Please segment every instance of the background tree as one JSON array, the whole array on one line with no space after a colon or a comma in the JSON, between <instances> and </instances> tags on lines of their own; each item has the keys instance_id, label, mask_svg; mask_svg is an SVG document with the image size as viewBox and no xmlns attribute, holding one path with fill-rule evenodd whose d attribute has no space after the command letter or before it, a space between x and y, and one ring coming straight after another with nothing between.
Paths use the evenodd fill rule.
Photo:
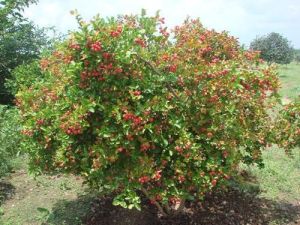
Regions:
<instances>
[{"instance_id":1,"label":"background tree","mask_svg":"<svg viewBox=\"0 0 300 225\"><path fill-rule=\"evenodd\" d=\"M300 62L300 55L296 55L295 58L296 63L299 64Z\"/></svg>"},{"instance_id":2,"label":"background tree","mask_svg":"<svg viewBox=\"0 0 300 225\"><path fill-rule=\"evenodd\" d=\"M294 52L294 59L298 65L300 62L300 49L295 49Z\"/></svg>"},{"instance_id":3,"label":"background tree","mask_svg":"<svg viewBox=\"0 0 300 225\"><path fill-rule=\"evenodd\" d=\"M18 66L25 63L28 63L39 57L41 49L49 44L45 29L40 29L21 15L22 10L30 4L38 2L34 0L10 0L6 1L0 1L0 72L0 104L7 104L12 103L13 96L4 84L6 79L10 77L13 70Z\"/></svg>"},{"instance_id":4,"label":"background tree","mask_svg":"<svg viewBox=\"0 0 300 225\"><path fill-rule=\"evenodd\" d=\"M19 114L17 109L13 107L6 106L0 105L0 177L1 177L11 170L12 160L20 153L21 147L21 142L22 138L20 134L20 130L21 130Z\"/></svg>"},{"instance_id":5,"label":"background tree","mask_svg":"<svg viewBox=\"0 0 300 225\"><path fill-rule=\"evenodd\" d=\"M291 152L290 150L296 147L300 147L300 96L292 102L287 105L286 105L279 111L279 115L276 122L276 129L278 130L277 134L278 133L277 137L279 146L285 148L286 151L290 153Z\"/></svg>"},{"instance_id":6,"label":"background tree","mask_svg":"<svg viewBox=\"0 0 300 225\"><path fill-rule=\"evenodd\" d=\"M261 58L269 63L273 63L286 64L290 63L293 59L293 49L289 42L286 38L279 34L274 32L273 32L265 36L259 37L257 37L250 45L250 49L255 50L257 50L261 52Z\"/></svg>"}]
</instances>

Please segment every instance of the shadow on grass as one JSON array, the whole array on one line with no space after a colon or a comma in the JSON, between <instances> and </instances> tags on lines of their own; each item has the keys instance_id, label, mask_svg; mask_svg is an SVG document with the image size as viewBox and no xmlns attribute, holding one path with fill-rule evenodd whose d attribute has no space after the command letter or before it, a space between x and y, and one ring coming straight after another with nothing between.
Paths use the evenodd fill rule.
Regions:
<instances>
[{"instance_id":1,"label":"shadow on grass","mask_svg":"<svg viewBox=\"0 0 300 225\"><path fill-rule=\"evenodd\" d=\"M15 188L11 183L4 181L0 181L0 206L1 206L3 202L11 198L12 198L12 197L15 193Z\"/></svg>"},{"instance_id":2,"label":"shadow on grass","mask_svg":"<svg viewBox=\"0 0 300 225\"><path fill-rule=\"evenodd\" d=\"M281 78L287 78L289 76L287 75L283 74L278 76Z\"/></svg>"},{"instance_id":3,"label":"shadow on grass","mask_svg":"<svg viewBox=\"0 0 300 225\"><path fill-rule=\"evenodd\" d=\"M90 195L81 195L83 196L79 196L76 200L67 201L69 200L61 200L56 203L55 204L50 213L47 220L43 225L77 225L82 224L80 219L84 218L90 209L90 205L91 203L95 198L94 196Z\"/></svg>"},{"instance_id":4,"label":"shadow on grass","mask_svg":"<svg viewBox=\"0 0 300 225\"><path fill-rule=\"evenodd\" d=\"M92 225L188 225L212 225L210 224L219 225L265 225L269 224L284 225L298 221L300 214L300 207L287 202L276 202L258 197L259 189L255 185L246 191L234 185L235 186L224 192L217 192L206 196L205 201L201 202L187 202L186 207L183 214L179 216L170 218L159 218L156 208L144 199L142 206L142 211L133 210L129 210L118 207L112 206L112 197L97 198L90 196L83 196L74 201L62 201L57 203L54 207L50 216L45 224L51 224L58 225L62 224L73 225L79 224Z\"/></svg>"}]
</instances>

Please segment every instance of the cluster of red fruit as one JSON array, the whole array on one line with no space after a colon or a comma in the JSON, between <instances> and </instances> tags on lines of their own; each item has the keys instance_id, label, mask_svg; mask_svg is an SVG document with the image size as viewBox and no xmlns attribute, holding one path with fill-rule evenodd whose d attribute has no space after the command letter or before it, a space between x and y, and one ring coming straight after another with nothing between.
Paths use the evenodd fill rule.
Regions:
<instances>
[{"instance_id":1,"label":"cluster of red fruit","mask_svg":"<svg viewBox=\"0 0 300 225\"><path fill-rule=\"evenodd\" d=\"M33 131L28 129L23 129L22 131L21 129L21 134L26 135L24 136L29 136L29 137L33 136Z\"/></svg>"},{"instance_id":2,"label":"cluster of red fruit","mask_svg":"<svg viewBox=\"0 0 300 225\"><path fill-rule=\"evenodd\" d=\"M211 177L211 183L213 187L216 186L217 183L219 179L223 178L222 177L227 180L230 179L230 176L226 174L221 171L210 171L209 174Z\"/></svg>"},{"instance_id":3,"label":"cluster of red fruit","mask_svg":"<svg viewBox=\"0 0 300 225\"><path fill-rule=\"evenodd\" d=\"M143 184L149 182L150 181L150 177L148 176L143 176L138 179L139 183Z\"/></svg>"},{"instance_id":4,"label":"cluster of red fruit","mask_svg":"<svg viewBox=\"0 0 300 225\"><path fill-rule=\"evenodd\" d=\"M122 31L122 26L118 26L116 30L112 31L111 31L110 35L112 36L110 37L119 37L121 35Z\"/></svg>"},{"instance_id":5,"label":"cluster of red fruit","mask_svg":"<svg viewBox=\"0 0 300 225\"><path fill-rule=\"evenodd\" d=\"M137 126L141 124L143 120L141 117L137 116L132 113L126 113L123 115L123 119L126 121L132 121L135 126Z\"/></svg>"},{"instance_id":6,"label":"cluster of red fruit","mask_svg":"<svg viewBox=\"0 0 300 225\"><path fill-rule=\"evenodd\" d=\"M180 203L181 201L181 199L177 197L171 197L169 198L169 202L171 205L175 205Z\"/></svg>"},{"instance_id":7,"label":"cluster of red fruit","mask_svg":"<svg viewBox=\"0 0 300 225\"><path fill-rule=\"evenodd\" d=\"M95 52L100 52L102 50L102 46L101 42L97 41L95 43L91 44L91 50Z\"/></svg>"},{"instance_id":8,"label":"cluster of red fruit","mask_svg":"<svg viewBox=\"0 0 300 225\"><path fill-rule=\"evenodd\" d=\"M168 38L170 34L168 33L170 32L168 32L166 27L162 28L164 27L159 27L159 32L166 38Z\"/></svg>"},{"instance_id":9,"label":"cluster of red fruit","mask_svg":"<svg viewBox=\"0 0 300 225\"><path fill-rule=\"evenodd\" d=\"M135 96L140 96L141 95L141 91L137 90L136 90L131 93Z\"/></svg>"},{"instance_id":10,"label":"cluster of red fruit","mask_svg":"<svg viewBox=\"0 0 300 225\"><path fill-rule=\"evenodd\" d=\"M227 75L230 71L227 69L222 69L224 70L213 72L215 73L207 74L206 74L202 77L205 78L213 79L218 77Z\"/></svg>"},{"instance_id":11,"label":"cluster of red fruit","mask_svg":"<svg viewBox=\"0 0 300 225\"><path fill-rule=\"evenodd\" d=\"M184 176L183 175L179 175L178 178L179 183L182 183L186 180Z\"/></svg>"},{"instance_id":12,"label":"cluster of red fruit","mask_svg":"<svg viewBox=\"0 0 300 225\"><path fill-rule=\"evenodd\" d=\"M177 70L177 65L172 65L169 67L169 71L173 73L175 73Z\"/></svg>"},{"instance_id":13,"label":"cluster of red fruit","mask_svg":"<svg viewBox=\"0 0 300 225\"><path fill-rule=\"evenodd\" d=\"M103 58L107 60L111 59L113 55L112 54L107 52L103 52L102 57L103 55Z\"/></svg>"},{"instance_id":14,"label":"cluster of red fruit","mask_svg":"<svg viewBox=\"0 0 300 225\"><path fill-rule=\"evenodd\" d=\"M69 48L73 49L74 50L80 50L81 48L79 44L75 43L70 43Z\"/></svg>"},{"instance_id":15,"label":"cluster of red fruit","mask_svg":"<svg viewBox=\"0 0 300 225\"><path fill-rule=\"evenodd\" d=\"M153 147L148 143L144 143L140 146L140 150L143 152L145 152L151 149Z\"/></svg>"},{"instance_id":16,"label":"cluster of red fruit","mask_svg":"<svg viewBox=\"0 0 300 225\"><path fill-rule=\"evenodd\" d=\"M66 134L71 135L77 135L82 134L82 127L79 125L81 124L77 124L69 126L65 123L64 122L61 126L61 130L62 128Z\"/></svg>"},{"instance_id":17,"label":"cluster of red fruit","mask_svg":"<svg viewBox=\"0 0 300 225\"><path fill-rule=\"evenodd\" d=\"M255 59L255 58L259 58L259 56L260 52L258 51L246 51L245 50L244 55L247 59L251 61Z\"/></svg>"},{"instance_id":18,"label":"cluster of red fruit","mask_svg":"<svg viewBox=\"0 0 300 225\"><path fill-rule=\"evenodd\" d=\"M161 195L157 194L154 198L150 199L150 203L152 204L156 204L154 203L158 202L162 201L162 199Z\"/></svg>"},{"instance_id":19,"label":"cluster of red fruit","mask_svg":"<svg viewBox=\"0 0 300 225\"><path fill-rule=\"evenodd\" d=\"M82 133L82 130L80 126L70 126L66 132L68 134L70 134L77 135Z\"/></svg>"},{"instance_id":20,"label":"cluster of red fruit","mask_svg":"<svg viewBox=\"0 0 300 225\"><path fill-rule=\"evenodd\" d=\"M159 181L161 179L162 175L162 170L157 170L152 177L153 180L155 181ZM145 175L143 176L138 179L139 183L143 184L144 183L150 182L151 178L149 176Z\"/></svg>"},{"instance_id":21,"label":"cluster of red fruit","mask_svg":"<svg viewBox=\"0 0 300 225\"><path fill-rule=\"evenodd\" d=\"M144 40L140 38L136 38L135 41L135 43L139 45L144 48L147 46L145 41Z\"/></svg>"},{"instance_id":22,"label":"cluster of red fruit","mask_svg":"<svg viewBox=\"0 0 300 225\"><path fill-rule=\"evenodd\" d=\"M81 72L80 77L81 77L81 81L84 82L93 77L100 81L104 81L107 79L103 76L106 74L113 75L121 74L123 71L123 69L119 67L114 68L113 64L111 63L106 64L100 63L97 69L90 72L86 70L86 71ZM83 87L85 87L84 85Z\"/></svg>"},{"instance_id":23,"label":"cluster of red fruit","mask_svg":"<svg viewBox=\"0 0 300 225\"><path fill-rule=\"evenodd\" d=\"M153 179L157 181L161 179L162 175L161 172L162 174L162 170L159 170L155 171L155 172L153 176Z\"/></svg>"},{"instance_id":24,"label":"cluster of red fruit","mask_svg":"<svg viewBox=\"0 0 300 225\"><path fill-rule=\"evenodd\" d=\"M40 126L44 124L46 122L42 119L38 119L36 122L37 125Z\"/></svg>"}]
</instances>

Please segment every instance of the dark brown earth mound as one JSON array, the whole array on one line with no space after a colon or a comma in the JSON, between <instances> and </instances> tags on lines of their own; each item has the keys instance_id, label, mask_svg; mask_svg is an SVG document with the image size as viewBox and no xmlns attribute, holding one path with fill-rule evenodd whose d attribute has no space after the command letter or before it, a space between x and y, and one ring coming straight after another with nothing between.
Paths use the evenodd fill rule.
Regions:
<instances>
[{"instance_id":1,"label":"dark brown earth mound","mask_svg":"<svg viewBox=\"0 0 300 225\"><path fill-rule=\"evenodd\" d=\"M112 197L107 197L95 199L91 205L91 209L85 220L85 225L267 225L271 222L276 224L300 224L300 206L284 203L273 202L269 200L258 198L255 194L251 194L232 189L224 193L222 192L207 195L205 201L195 203L187 202L186 206L182 215L170 218L159 217L157 209L146 200L143 201L142 207L142 211L124 209L120 207L112 206Z\"/></svg>"}]
</instances>

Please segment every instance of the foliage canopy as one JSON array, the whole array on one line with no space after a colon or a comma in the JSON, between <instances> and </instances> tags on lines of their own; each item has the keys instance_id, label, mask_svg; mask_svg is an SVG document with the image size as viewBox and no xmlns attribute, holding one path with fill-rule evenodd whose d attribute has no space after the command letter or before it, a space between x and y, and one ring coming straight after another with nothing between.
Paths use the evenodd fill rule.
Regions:
<instances>
[{"instance_id":1,"label":"foliage canopy","mask_svg":"<svg viewBox=\"0 0 300 225\"><path fill-rule=\"evenodd\" d=\"M250 49L251 49L262 52L260 54L262 59L270 63L288 64L289 63L293 60L293 54L294 52L292 47L287 39L278 33L273 32L269 34L268 35L256 38L250 45Z\"/></svg>"},{"instance_id":2,"label":"foliage canopy","mask_svg":"<svg viewBox=\"0 0 300 225\"><path fill-rule=\"evenodd\" d=\"M239 162L262 164L261 151L275 139L272 120L267 110L272 108L277 95L278 81L274 68L260 64L259 53L243 50L235 39L224 32L220 33L204 28L198 20L187 20L170 32L164 25L164 19L158 15L150 17L143 12L141 16L123 16L105 19L96 16L89 24L85 22L77 15L81 30L71 33L69 38L56 49L51 56L43 58L40 62L44 78L28 87L24 86L17 96L17 101L22 117L24 140L31 158L31 167L35 172L48 171L57 171L70 172L83 175L92 187L118 192L114 204L130 208L134 207L139 208L140 199L135 191L141 190L161 209L169 210L184 199L202 198L206 192L217 186L223 186L236 169Z\"/></svg>"},{"instance_id":3,"label":"foliage canopy","mask_svg":"<svg viewBox=\"0 0 300 225\"><path fill-rule=\"evenodd\" d=\"M9 89L5 87L5 80L11 78L11 73L16 67L25 63L29 63L35 59L39 58L39 55L43 47L49 44L45 29L41 29L37 27L31 22L27 21L21 14L22 10L28 5L36 2L37 1L25 0L8 0L4 1L0 1L0 74L0 104L7 104L12 103L13 96Z\"/></svg>"}]
</instances>

